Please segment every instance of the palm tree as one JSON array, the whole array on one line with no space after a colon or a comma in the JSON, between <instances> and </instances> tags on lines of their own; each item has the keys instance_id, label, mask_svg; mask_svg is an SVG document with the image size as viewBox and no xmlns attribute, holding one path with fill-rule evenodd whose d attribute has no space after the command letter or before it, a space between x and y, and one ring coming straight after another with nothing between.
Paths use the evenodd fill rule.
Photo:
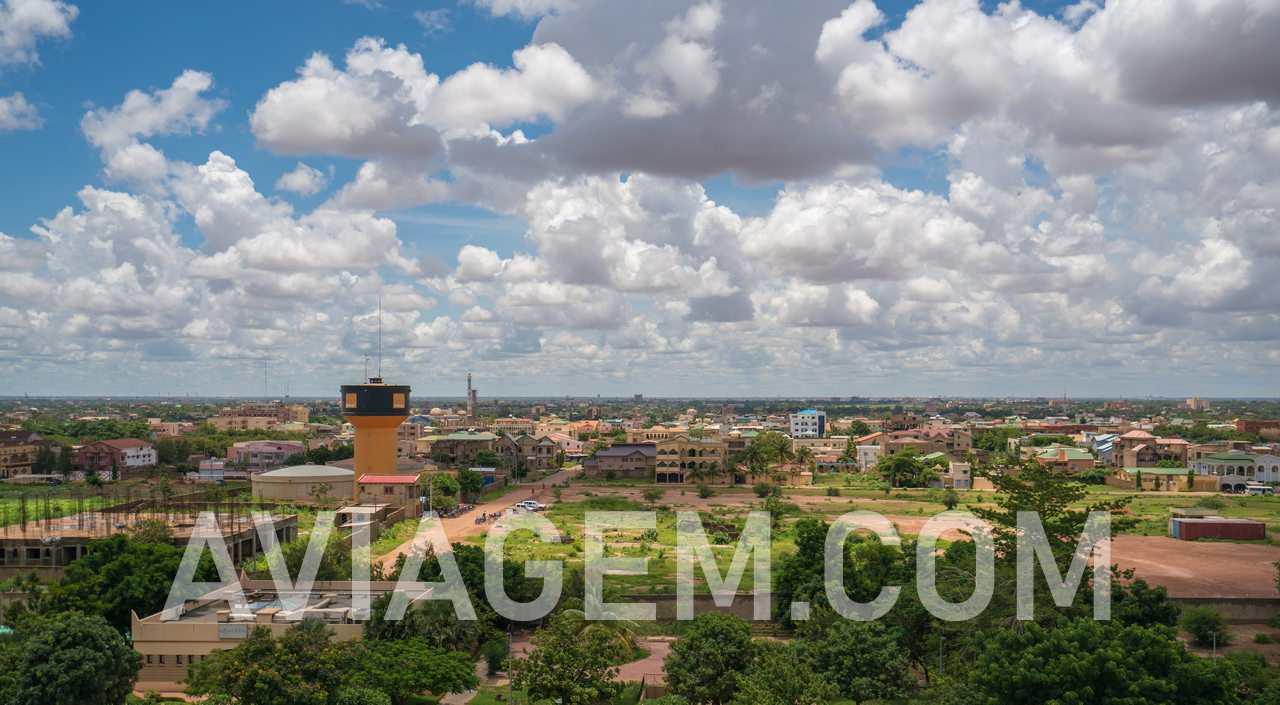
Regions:
<instances>
[{"instance_id":1,"label":"palm tree","mask_svg":"<svg viewBox=\"0 0 1280 705\"><path fill-rule=\"evenodd\" d=\"M572 597L563 600L559 615L573 626L574 631L583 638L594 633L603 635L605 641L618 650L621 655L628 656L632 655L637 647L638 635L638 626L634 621L623 619L614 611L606 611L601 614L601 619L588 619L586 615L585 604L581 598Z\"/></svg>"},{"instance_id":2,"label":"palm tree","mask_svg":"<svg viewBox=\"0 0 1280 705\"><path fill-rule=\"evenodd\" d=\"M804 467L812 467L814 463L814 455L811 449L805 445L795 450L794 455L794 461Z\"/></svg>"}]
</instances>

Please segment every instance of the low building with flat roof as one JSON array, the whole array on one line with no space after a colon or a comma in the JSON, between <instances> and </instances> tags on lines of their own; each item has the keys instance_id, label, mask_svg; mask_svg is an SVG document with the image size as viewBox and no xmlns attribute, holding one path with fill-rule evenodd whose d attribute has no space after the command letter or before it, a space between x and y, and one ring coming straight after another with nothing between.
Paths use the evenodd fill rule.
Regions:
<instances>
[{"instance_id":1,"label":"low building with flat roof","mask_svg":"<svg viewBox=\"0 0 1280 705\"><path fill-rule=\"evenodd\" d=\"M298 465L259 473L251 477L253 498L261 500L297 501L315 501L325 495L344 502L351 500L354 470L328 465Z\"/></svg>"},{"instance_id":2,"label":"low building with flat roof","mask_svg":"<svg viewBox=\"0 0 1280 705\"><path fill-rule=\"evenodd\" d=\"M242 575L240 581L245 603L234 604L233 589L224 588L184 603L181 607L140 618L134 613L131 619L132 647L143 655L143 665L135 689L169 692L182 690L179 680L187 676L189 666L202 660L216 649L233 649L257 627L265 627L276 637L303 619L318 619L335 632L339 639L359 638L368 613L358 607L350 581L316 581L309 594L294 598L302 606L291 610L272 580L251 580ZM395 589L396 583L389 581L369 582L369 602Z\"/></svg>"}]
</instances>

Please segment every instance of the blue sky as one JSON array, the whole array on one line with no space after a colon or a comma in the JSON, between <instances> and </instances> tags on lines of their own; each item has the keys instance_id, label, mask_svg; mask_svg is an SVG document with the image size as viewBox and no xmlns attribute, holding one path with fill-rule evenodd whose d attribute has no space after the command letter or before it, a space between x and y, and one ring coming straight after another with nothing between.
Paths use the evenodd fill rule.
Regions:
<instances>
[{"instance_id":1,"label":"blue sky","mask_svg":"<svg viewBox=\"0 0 1280 705\"><path fill-rule=\"evenodd\" d=\"M1061 394L1277 395L1278 290L1266 277L1280 257L1273 217L1280 205L1279 12L1238 1L995 4L968 0L813 2L789 11L774 3L664 0L639 5L598 0L480 0L462 3L325 2L80 4L55 0L0 0L0 306L0 392L125 393L138 387L212 394L259 393L262 363L293 369L291 390L322 393L360 368L378 296L390 302L392 369L419 386L446 394L469 369L506 394Z\"/></svg>"}]
</instances>

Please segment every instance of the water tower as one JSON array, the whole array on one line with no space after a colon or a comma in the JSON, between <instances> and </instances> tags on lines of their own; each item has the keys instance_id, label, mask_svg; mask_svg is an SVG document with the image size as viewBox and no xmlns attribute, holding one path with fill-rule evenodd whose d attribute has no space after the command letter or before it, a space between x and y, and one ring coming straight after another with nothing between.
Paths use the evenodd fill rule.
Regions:
<instances>
[{"instance_id":1,"label":"water tower","mask_svg":"<svg viewBox=\"0 0 1280 705\"><path fill-rule=\"evenodd\" d=\"M355 457L353 503L359 503L359 479L366 474L396 474L397 462L397 428L410 414L410 386L385 384L381 377L370 377L367 384L341 385L343 417L355 428Z\"/></svg>"}]
</instances>

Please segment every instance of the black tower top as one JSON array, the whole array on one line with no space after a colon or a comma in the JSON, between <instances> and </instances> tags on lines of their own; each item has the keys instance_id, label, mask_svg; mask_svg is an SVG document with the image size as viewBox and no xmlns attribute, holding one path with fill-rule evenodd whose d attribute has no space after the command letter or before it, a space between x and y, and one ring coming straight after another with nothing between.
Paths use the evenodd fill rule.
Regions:
<instances>
[{"instance_id":1,"label":"black tower top","mask_svg":"<svg viewBox=\"0 0 1280 705\"><path fill-rule=\"evenodd\" d=\"M410 408L410 387L406 385L384 385L379 377L369 379L369 384L341 385L342 405L343 416L408 416Z\"/></svg>"}]
</instances>

